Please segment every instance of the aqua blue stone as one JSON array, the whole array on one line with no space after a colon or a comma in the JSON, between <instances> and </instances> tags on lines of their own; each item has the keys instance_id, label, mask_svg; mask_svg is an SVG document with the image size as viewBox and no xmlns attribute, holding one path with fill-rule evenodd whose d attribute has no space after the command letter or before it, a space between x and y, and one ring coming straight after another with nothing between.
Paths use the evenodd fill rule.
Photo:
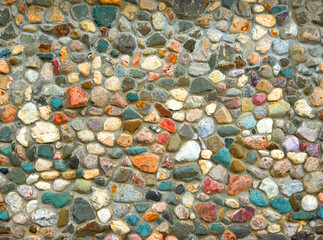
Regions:
<instances>
[{"instance_id":1,"label":"aqua blue stone","mask_svg":"<svg viewBox=\"0 0 323 240\"><path fill-rule=\"evenodd\" d=\"M235 136L240 133L240 129L234 126L220 126L217 130L217 131L219 135L219 136L224 137L231 136Z\"/></svg>"},{"instance_id":2,"label":"aqua blue stone","mask_svg":"<svg viewBox=\"0 0 323 240\"><path fill-rule=\"evenodd\" d=\"M158 190L167 191L172 191L174 189L175 185L176 184L172 181L162 181L160 185L158 186Z\"/></svg>"},{"instance_id":3,"label":"aqua blue stone","mask_svg":"<svg viewBox=\"0 0 323 240\"><path fill-rule=\"evenodd\" d=\"M250 190L249 195L250 200L254 205L264 207L264 206L268 206L268 204L264 195L264 194L258 191L254 190Z\"/></svg>"},{"instance_id":4,"label":"aqua blue stone","mask_svg":"<svg viewBox=\"0 0 323 240\"><path fill-rule=\"evenodd\" d=\"M20 167L28 174L30 174L35 172L34 166L30 163L25 163L27 164L24 164Z\"/></svg>"},{"instance_id":5,"label":"aqua blue stone","mask_svg":"<svg viewBox=\"0 0 323 240\"><path fill-rule=\"evenodd\" d=\"M134 205L136 209L139 213L146 211L150 206L148 203L140 202L136 202L138 203L134 203Z\"/></svg>"},{"instance_id":6,"label":"aqua blue stone","mask_svg":"<svg viewBox=\"0 0 323 240\"><path fill-rule=\"evenodd\" d=\"M64 160L56 160L54 166L57 171L62 172L63 172L67 170L67 166Z\"/></svg>"},{"instance_id":7,"label":"aqua blue stone","mask_svg":"<svg viewBox=\"0 0 323 240\"><path fill-rule=\"evenodd\" d=\"M108 155L112 158L114 159L118 159L120 158L125 154L122 149L118 148L114 148L116 149L112 149L108 151Z\"/></svg>"},{"instance_id":8,"label":"aqua blue stone","mask_svg":"<svg viewBox=\"0 0 323 240\"><path fill-rule=\"evenodd\" d=\"M93 17L96 24L100 26L104 25L105 26L110 27L114 20L115 20L117 12L117 10L115 7L107 6L96 6L93 10Z\"/></svg>"},{"instance_id":9,"label":"aqua blue stone","mask_svg":"<svg viewBox=\"0 0 323 240\"><path fill-rule=\"evenodd\" d=\"M291 70L290 68L285 68L287 69L282 69L280 72L284 77L289 78L293 78L294 76L294 75Z\"/></svg>"},{"instance_id":10,"label":"aqua blue stone","mask_svg":"<svg viewBox=\"0 0 323 240\"><path fill-rule=\"evenodd\" d=\"M247 113L243 113L238 117L237 122L238 126L241 127L246 128L244 129L249 129L255 127L255 126L257 122L254 118L253 114L249 112Z\"/></svg>"},{"instance_id":11,"label":"aqua blue stone","mask_svg":"<svg viewBox=\"0 0 323 240\"><path fill-rule=\"evenodd\" d=\"M127 100L132 101L130 102L136 101L140 98L139 97L137 93L129 92L126 96Z\"/></svg>"},{"instance_id":12,"label":"aqua blue stone","mask_svg":"<svg viewBox=\"0 0 323 240\"><path fill-rule=\"evenodd\" d=\"M38 156L41 157L52 159L54 156L54 148L50 145L40 145L38 149Z\"/></svg>"},{"instance_id":13,"label":"aqua blue stone","mask_svg":"<svg viewBox=\"0 0 323 240\"><path fill-rule=\"evenodd\" d=\"M234 139L230 138L226 138L224 139L225 143L225 146L228 150L234 141Z\"/></svg>"},{"instance_id":14,"label":"aqua blue stone","mask_svg":"<svg viewBox=\"0 0 323 240\"><path fill-rule=\"evenodd\" d=\"M121 65L118 69L118 76L123 77L125 77L127 74L126 69L122 66Z\"/></svg>"},{"instance_id":15,"label":"aqua blue stone","mask_svg":"<svg viewBox=\"0 0 323 240\"><path fill-rule=\"evenodd\" d=\"M104 52L108 49L109 44L107 40L106 42L106 40L102 38L102 39L99 40L97 46L97 50L99 53Z\"/></svg>"},{"instance_id":16,"label":"aqua blue stone","mask_svg":"<svg viewBox=\"0 0 323 240\"><path fill-rule=\"evenodd\" d=\"M321 206L317 213L317 214L319 218L323 218L323 207Z\"/></svg>"},{"instance_id":17,"label":"aqua blue stone","mask_svg":"<svg viewBox=\"0 0 323 240\"><path fill-rule=\"evenodd\" d=\"M282 197L278 197L276 198L270 202L271 206L275 208L278 212L283 214L288 212L292 211L292 208L288 200Z\"/></svg>"},{"instance_id":18,"label":"aqua blue stone","mask_svg":"<svg viewBox=\"0 0 323 240\"><path fill-rule=\"evenodd\" d=\"M53 108L51 109L55 111L61 109L63 107L62 100L61 98L57 97L52 97L50 101L50 107Z\"/></svg>"},{"instance_id":19,"label":"aqua blue stone","mask_svg":"<svg viewBox=\"0 0 323 240\"><path fill-rule=\"evenodd\" d=\"M83 176L83 170L84 169L81 168L77 169L76 174L76 175L78 178L82 178Z\"/></svg>"},{"instance_id":20,"label":"aqua blue stone","mask_svg":"<svg viewBox=\"0 0 323 240\"><path fill-rule=\"evenodd\" d=\"M130 108L128 108L124 110L123 114L124 118L128 120L141 118L141 116L135 111Z\"/></svg>"},{"instance_id":21,"label":"aqua blue stone","mask_svg":"<svg viewBox=\"0 0 323 240\"><path fill-rule=\"evenodd\" d=\"M299 213L295 213L292 215L292 219L295 220L311 220L315 218L314 214L305 212L297 212Z\"/></svg>"},{"instance_id":22,"label":"aqua blue stone","mask_svg":"<svg viewBox=\"0 0 323 240\"><path fill-rule=\"evenodd\" d=\"M216 235L220 235L224 233L225 229L225 227L221 224L219 223L215 224L216 223L212 224L210 229L212 234Z\"/></svg>"},{"instance_id":23,"label":"aqua blue stone","mask_svg":"<svg viewBox=\"0 0 323 240\"><path fill-rule=\"evenodd\" d=\"M138 223L139 219L138 215L136 214L132 214L127 216L126 215L126 219L125 217L127 223L133 226L134 226Z\"/></svg>"},{"instance_id":24,"label":"aqua blue stone","mask_svg":"<svg viewBox=\"0 0 323 240\"><path fill-rule=\"evenodd\" d=\"M0 210L0 220L7 221L9 221L10 217L9 218L9 213L5 207L1 207Z\"/></svg>"},{"instance_id":25,"label":"aqua blue stone","mask_svg":"<svg viewBox=\"0 0 323 240\"><path fill-rule=\"evenodd\" d=\"M229 167L231 163L231 159L229 151L226 149L222 149L219 151L215 154L214 153L213 159L216 163L221 164L226 167Z\"/></svg>"},{"instance_id":26,"label":"aqua blue stone","mask_svg":"<svg viewBox=\"0 0 323 240\"><path fill-rule=\"evenodd\" d=\"M2 128L1 126L0 133L0 141L3 142L9 142L13 141L12 136L13 133L12 132L11 128L7 126L3 126Z\"/></svg>"},{"instance_id":27,"label":"aqua blue stone","mask_svg":"<svg viewBox=\"0 0 323 240\"><path fill-rule=\"evenodd\" d=\"M12 151L11 146L3 146L5 147L1 147L0 150L4 155L8 155L11 151L11 149Z\"/></svg>"},{"instance_id":28,"label":"aqua blue stone","mask_svg":"<svg viewBox=\"0 0 323 240\"><path fill-rule=\"evenodd\" d=\"M139 224L136 230L136 232L142 236L147 237L152 232L152 228L151 227L148 223L143 223L145 224Z\"/></svg>"},{"instance_id":29,"label":"aqua blue stone","mask_svg":"<svg viewBox=\"0 0 323 240\"><path fill-rule=\"evenodd\" d=\"M276 5L278 6L274 6L271 10L273 14L274 14L278 13L287 9L287 6L283 5Z\"/></svg>"},{"instance_id":30,"label":"aqua blue stone","mask_svg":"<svg viewBox=\"0 0 323 240\"><path fill-rule=\"evenodd\" d=\"M137 155L139 154L147 151L147 148L129 148L128 150L128 154L131 155Z\"/></svg>"},{"instance_id":31,"label":"aqua blue stone","mask_svg":"<svg viewBox=\"0 0 323 240\"><path fill-rule=\"evenodd\" d=\"M0 56L1 58L4 57L8 57L10 54L10 49L5 49L0 52Z\"/></svg>"},{"instance_id":32,"label":"aqua blue stone","mask_svg":"<svg viewBox=\"0 0 323 240\"><path fill-rule=\"evenodd\" d=\"M72 199L72 195L68 192L58 192L60 193L54 192L45 192L42 196L42 201L45 203L51 203L56 207L61 208L68 204L71 200Z\"/></svg>"},{"instance_id":33,"label":"aqua blue stone","mask_svg":"<svg viewBox=\"0 0 323 240\"><path fill-rule=\"evenodd\" d=\"M259 158L257 151L256 151L252 150L254 151L249 151L247 154L245 161L249 163L250 164L254 164Z\"/></svg>"}]
</instances>

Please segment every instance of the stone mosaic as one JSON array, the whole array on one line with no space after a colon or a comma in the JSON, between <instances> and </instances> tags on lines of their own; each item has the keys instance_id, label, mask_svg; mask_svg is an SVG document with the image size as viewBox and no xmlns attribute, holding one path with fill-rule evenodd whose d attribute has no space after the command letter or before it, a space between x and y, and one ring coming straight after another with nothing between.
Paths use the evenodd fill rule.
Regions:
<instances>
[{"instance_id":1,"label":"stone mosaic","mask_svg":"<svg viewBox=\"0 0 323 240\"><path fill-rule=\"evenodd\" d=\"M27 240L53 239L156 240L197 239L216 240L254 239L277 240L323 240L323 226L323 59L323 4L321 0L68 0L1 0L0 13L0 240L22 239Z\"/></svg>"}]
</instances>

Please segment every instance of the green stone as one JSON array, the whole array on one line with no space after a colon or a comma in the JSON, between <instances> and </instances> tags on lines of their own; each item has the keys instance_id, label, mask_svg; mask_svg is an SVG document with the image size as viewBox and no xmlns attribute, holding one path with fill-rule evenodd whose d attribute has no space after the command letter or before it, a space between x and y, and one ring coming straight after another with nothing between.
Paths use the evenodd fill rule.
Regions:
<instances>
[{"instance_id":1,"label":"green stone","mask_svg":"<svg viewBox=\"0 0 323 240\"><path fill-rule=\"evenodd\" d=\"M194 165L189 165L185 166L175 167L173 170L173 175L175 179L177 179L181 180L185 182L190 182L195 179L200 179L200 174L197 165L193 164Z\"/></svg>"},{"instance_id":2,"label":"green stone","mask_svg":"<svg viewBox=\"0 0 323 240\"><path fill-rule=\"evenodd\" d=\"M52 159L54 156L54 150L53 146L49 145L40 145L38 149L38 156L41 157Z\"/></svg>"},{"instance_id":3,"label":"green stone","mask_svg":"<svg viewBox=\"0 0 323 240\"><path fill-rule=\"evenodd\" d=\"M1 193L7 193L12 191L15 190L16 185L13 183L7 183L9 184L5 184L1 189Z\"/></svg>"},{"instance_id":4,"label":"green stone","mask_svg":"<svg viewBox=\"0 0 323 240\"><path fill-rule=\"evenodd\" d=\"M20 38L20 42L23 44L26 44L35 42L35 40L34 35L28 34L22 34Z\"/></svg>"},{"instance_id":5,"label":"green stone","mask_svg":"<svg viewBox=\"0 0 323 240\"><path fill-rule=\"evenodd\" d=\"M217 131L219 135L219 136L223 137L232 136L238 135L240 133L240 129L234 126L220 126L217 130Z\"/></svg>"},{"instance_id":6,"label":"green stone","mask_svg":"<svg viewBox=\"0 0 323 240\"><path fill-rule=\"evenodd\" d=\"M146 42L148 47L163 47L166 43L166 38L159 33L160 32L156 32L150 36L147 40Z\"/></svg>"},{"instance_id":7,"label":"green stone","mask_svg":"<svg viewBox=\"0 0 323 240\"><path fill-rule=\"evenodd\" d=\"M177 77L181 76L185 74L186 68L184 66L178 65L175 69L175 76Z\"/></svg>"},{"instance_id":8,"label":"green stone","mask_svg":"<svg viewBox=\"0 0 323 240\"><path fill-rule=\"evenodd\" d=\"M10 172L8 174L8 179L17 184L20 184L25 183L26 179L26 175L22 169L20 168L14 167L16 168L12 168Z\"/></svg>"},{"instance_id":9,"label":"green stone","mask_svg":"<svg viewBox=\"0 0 323 240\"><path fill-rule=\"evenodd\" d=\"M212 224L211 227L211 233L215 235L220 235L224 233L225 229L225 227L221 224Z\"/></svg>"},{"instance_id":10,"label":"green stone","mask_svg":"<svg viewBox=\"0 0 323 240\"><path fill-rule=\"evenodd\" d=\"M287 102L283 100L278 100L280 101L270 103L268 106L268 116L272 118L277 118L284 117L289 109L290 109L290 104Z\"/></svg>"},{"instance_id":11,"label":"green stone","mask_svg":"<svg viewBox=\"0 0 323 240\"><path fill-rule=\"evenodd\" d=\"M158 85L164 88L168 89L172 88L175 84L174 79L166 78L167 79L163 79L158 82Z\"/></svg>"},{"instance_id":12,"label":"green stone","mask_svg":"<svg viewBox=\"0 0 323 240\"><path fill-rule=\"evenodd\" d=\"M187 30L193 27L193 23L188 21L184 21L186 20L182 21L179 23L179 32L182 32Z\"/></svg>"},{"instance_id":13,"label":"green stone","mask_svg":"<svg viewBox=\"0 0 323 240\"><path fill-rule=\"evenodd\" d=\"M45 203L52 203L55 207L60 208L61 208L68 204L71 200L72 199L72 195L68 192L58 192L60 193L52 192L45 192L42 196L42 201Z\"/></svg>"},{"instance_id":14,"label":"green stone","mask_svg":"<svg viewBox=\"0 0 323 240\"><path fill-rule=\"evenodd\" d=\"M215 68L216 64L217 57L216 53L213 53L210 58L209 63L210 69L213 70Z\"/></svg>"},{"instance_id":15,"label":"green stone","mask_svg":"<svg viewBox=\"0 0 323 240\"><path fill-rule=\"evenodd\" d=\"M117 10L115 7L107 6L96 6L93 10L93 17L96 24L100 26L104 25L105 26L110 27L114 20L115 20L117 12Z\"/></svg>"},{"instance_id":16,"label":"green stone","mask_svg":"<svg viewBox=\"0 0 323 240\"><path fill-rule=\"evenodd\" d=\"M83 194L87 193L91 190L92 182L90 180L78 179L75 181L74 190L80 193L84 193Z\"/></svg>"},{"instance_id":17,"label":"green stone","mask_svg":"<svg viewBox=\"0 0 323 240\"><path fill-rule=\"evenodd\" d=\"M135 78L144 78L146 76L145 72L139 70L133 69L130 70L130 75Z\"/></svg>"},{"instance_id":18,"label":"green stone","mask_svg":"<svg viewBox=\"0 0 323 240\"><path fill-rule=\"evenodd\" d=\"M10 127L6 126L4 126L0 128L0 141L3 142L9 142L13 141L12 136L13 133Z\"/></svg>"},{"instance_id":19,"label":"green stone","mask_svg":"<svg viewBox=\"0 0 323 240\"><path fill-rule=\"evenodd\" d=\"M83 5L78 5L73 7L72 9L72 13L74 18L79 21L83 20L89 17L89 11L87 5L88 4L81 4Z\"/></svg>"},{"instance_id":20,"label":"green stone","mask_svg":"<svg viewBox=\"0 0 323 240\"><path fill-rule=\"evenodd\" d=\"M100 39L98 42L97 47L97 51L101 53L101 52L105 52L108 48L109 44L108 41L107 41L104 39Z\"/></svg>"},{"instance_id":21,"label":"green stone","mask_svg":"<svg viewBox=\"0 0 323 240\"><path fill-rule=\"evenodd\" d=\"M128 108L124 110L123 114L124 118L128 120L133 119L137 119L142 117L135 111L130 108Z\"/></svg>"},{"instance_id":22,"label":"green stone","mask_svg":"<svg viewBox=\"0 0 323 240\"><path fill-rule=\"evenodd\" d=\"M215 88L215 85L213 83L206 79L201 77L197 77L199 78L194 79L191 85L189 92L193 94L197 94L212 90L216 89Z\"/></svg>"},{"instance_id":23,"label":"green stone","mask_svg":"<svg viewBox=\"0 0 323 240\"><path fill-rule=\"evenodd\" d=\"M148 12L144 11L140 11L138 17L140 20L149 20L150 16L150 14Z\"/></svg>"}]
</instances>

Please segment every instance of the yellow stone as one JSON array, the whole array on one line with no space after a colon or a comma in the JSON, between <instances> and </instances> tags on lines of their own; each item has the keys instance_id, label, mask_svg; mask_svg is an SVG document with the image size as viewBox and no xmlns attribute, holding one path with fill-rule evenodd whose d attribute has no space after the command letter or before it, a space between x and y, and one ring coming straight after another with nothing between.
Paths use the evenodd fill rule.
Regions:
<instances>
[{"instance_id":1,"label":"yellow stone","mask_svg":"<svg viewBox=\"0 0 323 240\"><path fill-rule=\"evenodd\" d=\"M220 6L220 2L216 2L206 11L209 13L213 11L219 7Z\"/></svg>"},{"instance_id":2,"label":"yellow stone","mask_svg":"<svg viewBox=\"0 0 323 240\"><path fill-rule=\"evenodd\" d=\"M173 98L179 101L185 101L186 97L187 97L188 93L184 88L176 88L178 89L174 89L170 91L171 94Z\"/></svg>"},{"instance_id":3,"label":"yellow stone","mask_svg":"<svg viewBox=\"0 0 323 240\"><path fill-rule=\"evenodd\" d=\"M218 70L214 70L209 76L209 79L213 81L215 83L221 82L221 81L225 80L225 76L222 72Z\"/></svg>"},{"instance_id":4,"label":"yellow stone","mask_svg":"<svg viewBox=\"0 0 323 240\"><path fill-rule=\"evenodd\" d=\"M233 19L232 25L231 28L230 32L234 34L237 33L248 33L250 25L250 21L246 19L235 16Z\"/></svg>"},{"instance_id":5,"label":"yellow stone","mask_svg":"<svg viewBox=\"0 0 323 240\"><path fill-rule=\"evenodd\" d=\"M225 124L232 123L232 118L230 113L227 108L223 107L219 109L214 115L215 118L218 124Z\"/></svg>"},{"instance_id":6,"label":"yellow stone","mask_svg":"<svg viewBox=\"0 0 323 240\"><path fill-rule=\"evenodd\" d=\"M123 147L130 147L132 144L133 140L131 135L123 133L121 133L118 138L117 140L117 144Z\"/></svg>"},{"instance_id":7,"label":"yellow stone","mask_svg":"<svg viewBox=\"0 0 323 240\"><path fill-rule=\"evenodd\" d=\"M269 27L268 28L275 26L276 22L276 20L274 16L270 14L261 14L257 16L256 16L255 20L260 24L265 27Z\"/></svg>"},{"instance_id":8,"label":"yellow stone","mask_svg":"<svg viewBox=\"0 0 323 240\"><path fill-rule=\"evenodd\" d=\"M93 74L93 79L95 84L97 85L101 85L102 83L102 75L100 71L94 71Z\"/></svg>"},{"instance_id":9,"label":"yellow stone","mask_svg":"<svg viewBox=\"0 0 323 240\"><path fill-rule=\"evenodd\" d=\"M242 112L249 112L253 110L253 106L251 100L247 98L242 98L241 106Z\"/></svg>"},{"instance_id":10,"label":"yellow stone","mask_svg":"<svg viewBox=\"0 0 323 240\"><path fill-rule=\"evenodd\" d=\"M84 170L83 174L83 178L88 179L92 179L99 175L99 169L92 169L88 170Z\"/></svg>"},{"instance_id":11,"label":"yellow stone","mask_svg":"<svg viewBox=\"0 0 323 240\"><path fill-rule=\"evenodd\" d=\"M62 177L67 180L76 178L76 170L68 170L62 173Z\"/></svg>"},{"instance_id":12,"label":"yellow stone","mask_svg":"<svg viewBox=\"0 0 323 240\"><path fill-rule=\"evenodd\" d=\"M89 20L86 20L82 22L81 21L80 26L83 31L90 32L94 33L96 30L95 26L93 22Z\"/></svg>"},{"instance_id":13,"label":"yellow stone","mask_svg":"<svg viewBox=\"0 0 323 240\"><path fill-rule=\"evenodd\" d=\"M49 181L54 179L60 176L60 173L57 171L46 171L48 172L44 172L40 174L40 177L44 180L45 180Z\"/></svg>"},{"instance_id":14,"label":"yellow stone","mask_svg":"<svg viewBox=\"0 0 323 240\"><path fill-rule=\"evenodd\" d=\"M69 83L74 83L79 81L79 74L77 73L72 73L68 75L68 79Z\"/></svg>"},{"instance_id":15,"label":"yellow stone","mask_svg":"<svg viewBox=\"0 0 323 240\"><path fill-rule=\"evenodd\" d=\"M26 9L25 15L30 23L37 23L41 22L43 14L43 9L35 5L32 5Z\"/></svg>"},{"instance_id":16,"label":"yellow stone","mask_svg":"<svg viewBox=\"0 0 323 240\"><path fill-rule=\"evenodd\" d=\"M12 51L12 54L15 55L17 55L23 52L24 50L24 46L20 45L16 46Z\"/></svg>"},{"instance_id":17,"label":"yellow stone","mask_svg":"<svg viewBox=\"0 0 323 240\"><path fill-rule=\"evenodd\" d=\"M109 4L110 5L115 5L120 6L122 1L123 0L99 0L99 3L105 5Z\"/></svg>"},{"instance_id":18,"label":"yellow stone","mask_svg":"<svg viewBox=\"0 0 323 240\"><path fill-rule=\"evenodd\" d=\"M83 63L78 65L78 69L83 76L86 77L88 76L90 71L91 67L89 63Z\"/></svg>"},{"instance_id":19,"label":"yellow stone","mask_svg":"<svg viewBox=\"0 0 323 240\"><path fill-rule=\"evenodd\" d=\"M60 10L57 7L53 6L49 8L47 14L46 19L48 22L55 23L62 22L64 21L64 17Z\"/></svg>"},{"instance_id":20,"label":"yellow stone","mask_svg":"<svg viewBox=\"0 0 323 240\"><path fill-rule=\"evenodd\" d=\"M282 98L283 94L283 92L281 88L274 88L269 94L267 97L267 100L270 101L277 101Z\"/></svg>"}]
</instances>

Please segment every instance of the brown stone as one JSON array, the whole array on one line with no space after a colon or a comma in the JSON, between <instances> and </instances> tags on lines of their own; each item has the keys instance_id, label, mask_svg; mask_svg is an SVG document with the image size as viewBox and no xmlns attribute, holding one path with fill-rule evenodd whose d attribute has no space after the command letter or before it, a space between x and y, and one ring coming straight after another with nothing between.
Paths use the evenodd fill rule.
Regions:
<instances>
[{"instance_id":1,"label":"brown stone","mask_svg":"<svg viewBox=\"0 0 323 240\"><path fill-rule=\"evenodd\" d=\"M100 86L96 86L98 87L94 87L91 91L91 101L93 102L94 106L99 107L103 107L107 105L109 101L109 95L110 97L109 91L104 88Z\"/></svg>"},{"instance_id":2,"label":"brown stone","mask_svg":"<svg viewBox=\"0 0 323 240\"><path fill-rule=\"evenodd\" d=\"M123 133L121 133L118 138L117 140L117 144L118 144L123 147L129 147L131 146L133 141L132 139L132 135L127 134Z\"/></svg>"},{"instance_id":3,"label":"brown stone","mask_svg":"<svg viewBox=\"0 0 323 240\"><path fill-rule=\"evenodd\" d=\"M69 221L69 210L66 208L62 208L59 213L59 215L57 223L57 227L59 227L67 225Z\"/></svg>"},{"instance_id":4,"label":"brown stone","mask_svg":"<svg viewBox=\"0 0 323 240\"><path fill-rule=\"evenodd\" d=\"M131 156L131 160L134 166L141 170L142 171L150 173L155 173L157 170L158 166L159 156L158 156L154 154L149 154L143 154L135 156Z\"/></svg>"},{"instance_id":5,"label":"brown stone","mask_svg":"<svg viewBox=\"0 0 323 240\"><path fill-rule=\"evenodd\" d=\"M115 5L120 6L122 1L123 0L99 0L99 4L108 5L106 4L111 5Z\"/></svg>"},{"instance_id":6,"label":"brown stone","mask_svg":"<svg viewBox=\"0 0 323 240\"><path fill-rule=\"evenodd\" d=\"M224 148L224 145L219 136L215 135L213 136L211 136L205 139L204 138L204 142L208 150L213 151L211 152L215 153Z\"/></svg>"},{"instance_id":7,"label":"brown stone","mask_svg":"<svg viewBox=\"0 0 323 240\"><path fill-rule=\"evenodd\" d=\"M323 106L323 88L315 88L311 96L310 95L310 99L313 105L314 106L316 107Z\"/></svg>"},{"instance_id":8,"label":"brown stone","mask_svg":"<svg viewBox=\"0 0 323 240\"><path fill-rule=\"evenodd\" d=\"M6 76L0 75L0 89L9 89L12 78L10 76Z\"/></svg>"},{"instance_id":9,"label":"brown stone","mask_svg":"<svg viewBox=\"0 0 323 240\"><path fill-rule=\"evenodd\" d=\"M243 163L243 162L237 159L236 159L232 161L232 171L236 173L243 172L246 168Z\"/></svg>"},{"instance_id":10,"label":"brown stone","mask_svg":"<svg viewBox=\"0 0 323 240\"><path fill-rule=\"evenodd\" d=\"M98 223L97 221L94 221L87 223L85 226L81 227L76 230L76 236L78 237L93 236L99 233L105 232L108 228L108 226L107 225L103 225L99 224Z\"/></svg>"},{"instance_id":11,"label":"brown stone","mask_svg":"<svg viewBox=\"0 0 323 240\"><path fill-rule=\"evenodd\" d=\"M142 121L138 119L133 119L135 120L130 120L124 121L123 126L123 131L127 131L132 134L134 134L140 127L142 123Z\"/></svg>"},{"instance_id":12,"label":"brown stone","mask_svg":"<svg viewBox=\"0 0 323 240\"><path fill-rule=\"evenodd\" d=\"M9 104L9 97L7 93L5 91L1 90L0 91L0 105L4 105Z\"/></svg>"},{"instance_id":13,"label":"brown stone","mask_svg":"<svg viewBox=\"0 0 323 240\"><path fill-rule=\"evenodd\" d=\"M270 174L274 177L280 178L285 176L287 172L291 169L292 165L290 161L287 159L283 159L285 160L282 160L274 162L272 169L270 170Z\"/></svg>"},{"instance_id":14,"label":"brown stone","mask_svg":"<svg viewBox=\"0 0 323 240\"><path fill-rule=\"evenodd\" d=\"M248 189L252 186L252 178L249 176L237 176L230 174L228 175L227 188L227 194L230 196L234 196Z\"/></svg>"},{"instance_id":15,"label":"brown stone","mask_svg":"<svg viewBox=\"0 0 323 240\"><path fill-rule=\"evenodd\" d=\"M242 145L237 143L233 143L230 148L229 150L232 156L236 158L242 159L244 157L245 153L245 149Z\"/></svg>"},{"instance_id":16,"label":"brown stone","mask_svg":"<svg viewBox=\"0 0 323 240\"><path fill-rule=\"evenodd\" d=\"M56 37L60 37L67 36L68 35L70 30L68 26L65 24L60 24L62 25L58 25L53 28L53 31L56 36Z\"/></svg>"}]
</instances>

